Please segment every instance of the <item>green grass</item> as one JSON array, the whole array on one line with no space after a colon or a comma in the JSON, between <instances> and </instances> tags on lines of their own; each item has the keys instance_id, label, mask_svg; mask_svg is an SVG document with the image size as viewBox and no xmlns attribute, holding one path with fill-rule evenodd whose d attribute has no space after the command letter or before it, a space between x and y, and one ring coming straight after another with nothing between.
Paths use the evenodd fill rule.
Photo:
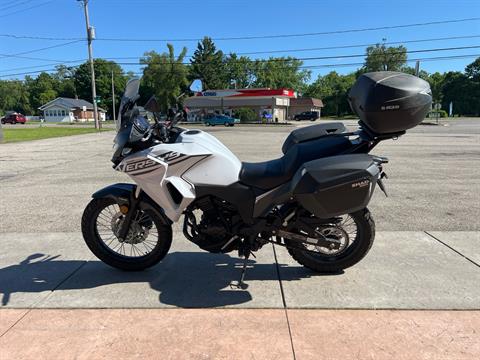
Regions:
<instances>
[{"instance_id":1,"label":"green grass","mask_svg":"<svg viewBox=\"0 0 480 360\"><path fill-rule=\"evenodd\" d=\"M44 127L39 127L37 128L11 129L3 129L4 141L6 143L23 141L27 141L50 138L85 134L98 132L93 128L66 128ZM111 129L103 129L100 131L108 131Z\"/></svg>"}]
</instances>

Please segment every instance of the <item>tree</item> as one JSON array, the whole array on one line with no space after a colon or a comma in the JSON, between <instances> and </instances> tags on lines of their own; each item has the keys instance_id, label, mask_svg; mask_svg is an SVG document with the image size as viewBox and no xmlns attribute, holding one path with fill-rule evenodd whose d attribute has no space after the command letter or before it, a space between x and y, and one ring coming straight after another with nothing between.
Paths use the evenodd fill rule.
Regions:
<instances>
[{"instance_id":1,"label":"tree","mask_svg":"<svg viewBox=\"0 0 480 360\"><path fill-rule=\"evenodd\" d=\"M256 60L253 65L255 80L253 86L257 87L280 88L291 88L296 90L302 92L306 89L306 81L310 80L311 72L308 70L302 70L301 67L303 62L294 58L286 57L274 58L272 57L267 60Z\"/></svg>"},{"instance_id":2,"label":"tree","mask_svg":"<svg viewBox=\"0 0 480 360\"><path fill-rule=\"evenodd\" d=\"M466 66L465 71L466 76L470 78L471 79L478 81L480 80L480 57L470 64Z\"/></svg>"},{"instance_id":3,"label":"tree","mask_svg":"<svg viewBox=\"0 0 480 360\"><path fill-rule=\"evenodd\" d=\"M58 83L49 73L42 72L34 79L30 77L26 76L25 83L28 90L30 102L31 107L34 112L38 113L38 108L43 105L50 101L55 99L58 95L57 89L58 87Z\"/></svg>"},{"instance_id":4,"label":"tree","mask_svg":"<svg viewBox=\"0 0 480 360\"><path fill-rule=\"evenodd\" d=\"M455 72L446 72L444 82L442 88L443 97L442 106L445 110L449 107L450 101L454 104L453 108L455 114L464 115L475 115L474 105L475 106L471 83L466 75L457 71Z\"/></svg>"},{"instance_id":5,"label":"tree","mask_svg":"<svg viewBox=\"0 0 480 360\"><path fill-rule=\"evenodd\" d=\"M57 84L56 90L59 97L76 98L78 96L75 85L75 79L76 67L70 67L63 65L56 66L56 72L51 76L56 80Z\"/></svg>"},{"instance_id":6,"label":"tree","mask_svg":"<svg viewBox=\"0 0 480 360\"><path fill-rule=\"evenodd\" d=\"M94 59L94 65L95 71L97 96L99 96L101 100L99 106L112 115L112 73L113 71L115 89L117 89L116 98L116 104L118 104L123 90L126 84L126 77L123 70L118 64L113 61L109 61L102 59ZM85 62L76 69L74 76L74 85L79 98L92 102L90 66L88 62Z\"/></svg>"},{"instance_id":7,"label":"tree","mask_svg":"<svg viewBox=\"0 0 480 360\"><path fill-rule=\"evenodd\" d=\"M400 71L411 75L416 75L415 67L405 66L401 68ZM430 76L428 72L424 70L420 70L419 73L418 77L424 80L428 81L429 77Z\"/></svg>"},{"instance_id":8,"label":"tree","mask_svg":"<svg viewBox=\"0 0 480 360\"><path fill-rule=\"evenodd\" d=\"M245 56L238 57L234 52L226 57L224 64L226 72L228 79L228 84L235 84L235 88L246 88L250 87L253 83L255 79L254 71L254 67L251 59Z\"/></svg>"},{"instance_id":9,"label":"tree","mask_svg":"<svg viewBox=\"0 0 480 360\"><path fill-rule=\"evenodd\" d=\"M206 89L218 89L227 88L229 85L228 76L226 72L224 61L224 55L222 51L216 49L216 47L212 39L208 37L204 37L204 39L198 43L197 47L191 60L190 78L194 79L198 78L202 80Z\"/></svg>"},{"instance_id":10,"label":"tree","mask_svg":"<svg viewBox=\"0 0 480 360\"><path fill-rule=\"evenodd\" d=\"M429 82L432 92L432 96L434 104L435 103L441 103L443 96L442 87L443 89L445 78L445 74L442 74L438 72L435 72L427 77L427 81Z\"/></svg>"},{"instance_id":11,"label":"tree","mask_svg":"<svg viewBox=\"0 0 480 360\"><path fill-rule=\"evenodd\" d=\"M0 81L0 115L3 115L7 111L14 111L22 113L27 115L32 114L32 109L30 105L30 101L27 86L26 88L25 84L18 80L8 80L4 81Z\"/></svg>"},{"instance_id":12,"label":"tree","mask_svg":"<svg viewBox=\"0 0 480 360\"><path fill-rule=\"evenodd\" d=\"M339 75L337 72L333 71L324 76L319 76L316 81L309 86L305 95L322 99L324 106L323 113L326 115L334 115L338 117L352 112L351 111L348 101L347 95L349 90L353 85L355 81L355 74L353 73L346 75Z\"/></svg>"},{"instance_id":13,"label":"tree","mask_svg":"<svg viewBox=\"0 0 480 360\"><path fill-rule=\"evenodd\" d=\"M480 57L470 64L466 66L465 70L465 74L468 80L468 84L469 92L468 94L470 99L470 110L472 114L479 115L480 113Z\"/></svg>"},{"instance_id":14,"label":"tree","mask_svg":"<svg viewBox=\"0 0 480 360\"><path fill-rule=\"evenodd\" d=\"M366 57L364 67L366 71L400 71L406 63L407 57L407 50L404 46L392 47L388 47L383 44L377 44L374 46L367 47L366 52Z\"/></svg>"},{"instance_id":15,"label":"tree","mask_svg":"<svg viewBox=\"0 0 480 360\"><path fill-rule=\"evenodd\" d=\"M187 50L184 46L178 57L175 57L174 48L172 44L167 44L168 49L168 53L159 54L154 51L147 52L140 61L144 65L141 92L144 95L142 100L146 101L151 95L155 95L164 113L170 106L176 105L177 99L185 90L188 84L187 76L188 72L186 65L183 63Z\"/></svg>"}]
</instances>

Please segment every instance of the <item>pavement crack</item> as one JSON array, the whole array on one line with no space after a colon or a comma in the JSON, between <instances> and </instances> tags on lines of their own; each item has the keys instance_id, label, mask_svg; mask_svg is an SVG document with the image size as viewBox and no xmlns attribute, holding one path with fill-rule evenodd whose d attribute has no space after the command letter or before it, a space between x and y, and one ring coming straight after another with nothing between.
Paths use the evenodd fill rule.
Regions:
<instances>
[{"instance_id":1,"label":"pavement crack","mask_svg":"<svg viewBox=\"0 0 480 360\"><path fill-rule=\"evenodd\" d=\"M31 306L31 308L35 308L42 303L48 300L53 293L62 285L67 281L70 279L80 270L89 262L91 258L89 259L84 261L75 269L68 275L62 280L52 289L51 289L49 294Z\"/></svg>"},{"instance_id":2,"label":"pavement crack","mask_svg":"<svg viewBox=\"0 0 480 360\"><path fill-rule=\"evenodd\" d=\"M275 246L272 242L272 247L275 261L276 269L281 293L282 301L284 309L289 335L291 347L292 351L293 359L296 360L295 348L294 347L293 340L290 323L288 315L288 311L285 296L281 277L279 265L276 252Z\"/></svg>"},{"instance_id":3,"label":"pavement crack","mask_svg":"<svg viewBox=\"0 0 480 360\"><path fill-rule=\"evenodd\" d=\"M480 267L480 264L476 263L475 261L464 255L460 252L455 249L451 246L442 241L433 235L426 231L424 231L427 235L431 237L445 246L456 253L470 262L478 267Z\"/></svg>"},{"instance_id":4,"label":"pavement crack","mask_svg":"<svg viewBox=\"0 0 480 360\"><path fill-rule=\"evenodd\" d=\"M33 308L31 307L29 308L28 308L26 312L18 319L6 330L2 333L0 334L0 338L1 338L6 334L22 320L28 315Z\"/></svg>"}]
</instances>

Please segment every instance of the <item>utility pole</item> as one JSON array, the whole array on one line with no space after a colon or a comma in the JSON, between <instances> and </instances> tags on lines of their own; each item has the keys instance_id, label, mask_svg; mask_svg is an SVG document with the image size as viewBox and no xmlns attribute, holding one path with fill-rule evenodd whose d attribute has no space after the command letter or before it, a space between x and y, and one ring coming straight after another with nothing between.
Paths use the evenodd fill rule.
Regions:
<instances>
[{"instance_id":1,"label":"utility pole","mask_svg":"<svg viewBox=\"0 0 480 360\"><path fill-rule=\"evenodd\" d=\"M112 101L113 119L115 123L116 121L116 111L115 106L115 93L114 78L114 74L113 69L111 73L112 91Z\"/></svg>"},{"instance_id":2,"label":"utility pole","mask_svg":"<svg viewBox=\"0 0 480 360\"><path fill-rule=\"evenodd\" d=\"M418 60L416 61L415 70L415 76L419 77L417 76L419 76L420 66L420 61Z\"/></svg>"},{"instance_id":3,"label":"utility pole","mask_svg":"<svg viewBox=\"0 0 480 360\"><path fill-rule=\"evenodd\" d=\"M76 0L82 2L84 9L88 42L88 51L90 67L91 77L91 83L93 103L94 113L95 128L100 130L101 126L98 116L97 100L95 80L95 74L93 57L92 50L92 41L95 37L95 33L94 28L90 26L88 8L88 4L89 0Z\"/></svg>"}]
</instances>

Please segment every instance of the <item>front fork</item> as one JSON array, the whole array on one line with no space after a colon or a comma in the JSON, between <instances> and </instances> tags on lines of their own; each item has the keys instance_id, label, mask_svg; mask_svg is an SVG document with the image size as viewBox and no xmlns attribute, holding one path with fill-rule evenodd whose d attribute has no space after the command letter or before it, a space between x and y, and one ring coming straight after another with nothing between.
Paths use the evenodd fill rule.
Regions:
<instances>
[{"instance_id":1,"label":"front fork","mask_svg":"<svg viewBox=\"0 0 480 360\"><path fill-rule=\"evenodd\" d=\"M127 209L121 209L125 216L123 221L121 224L118 235L119 242L124 242L128 234L133 216L137 212L140 201L140 197L141 189L137 185L135 191L131 192L129 201L129 205ZM126 210L126 213L123 212Z\"/></svg>"}]
</instances>

